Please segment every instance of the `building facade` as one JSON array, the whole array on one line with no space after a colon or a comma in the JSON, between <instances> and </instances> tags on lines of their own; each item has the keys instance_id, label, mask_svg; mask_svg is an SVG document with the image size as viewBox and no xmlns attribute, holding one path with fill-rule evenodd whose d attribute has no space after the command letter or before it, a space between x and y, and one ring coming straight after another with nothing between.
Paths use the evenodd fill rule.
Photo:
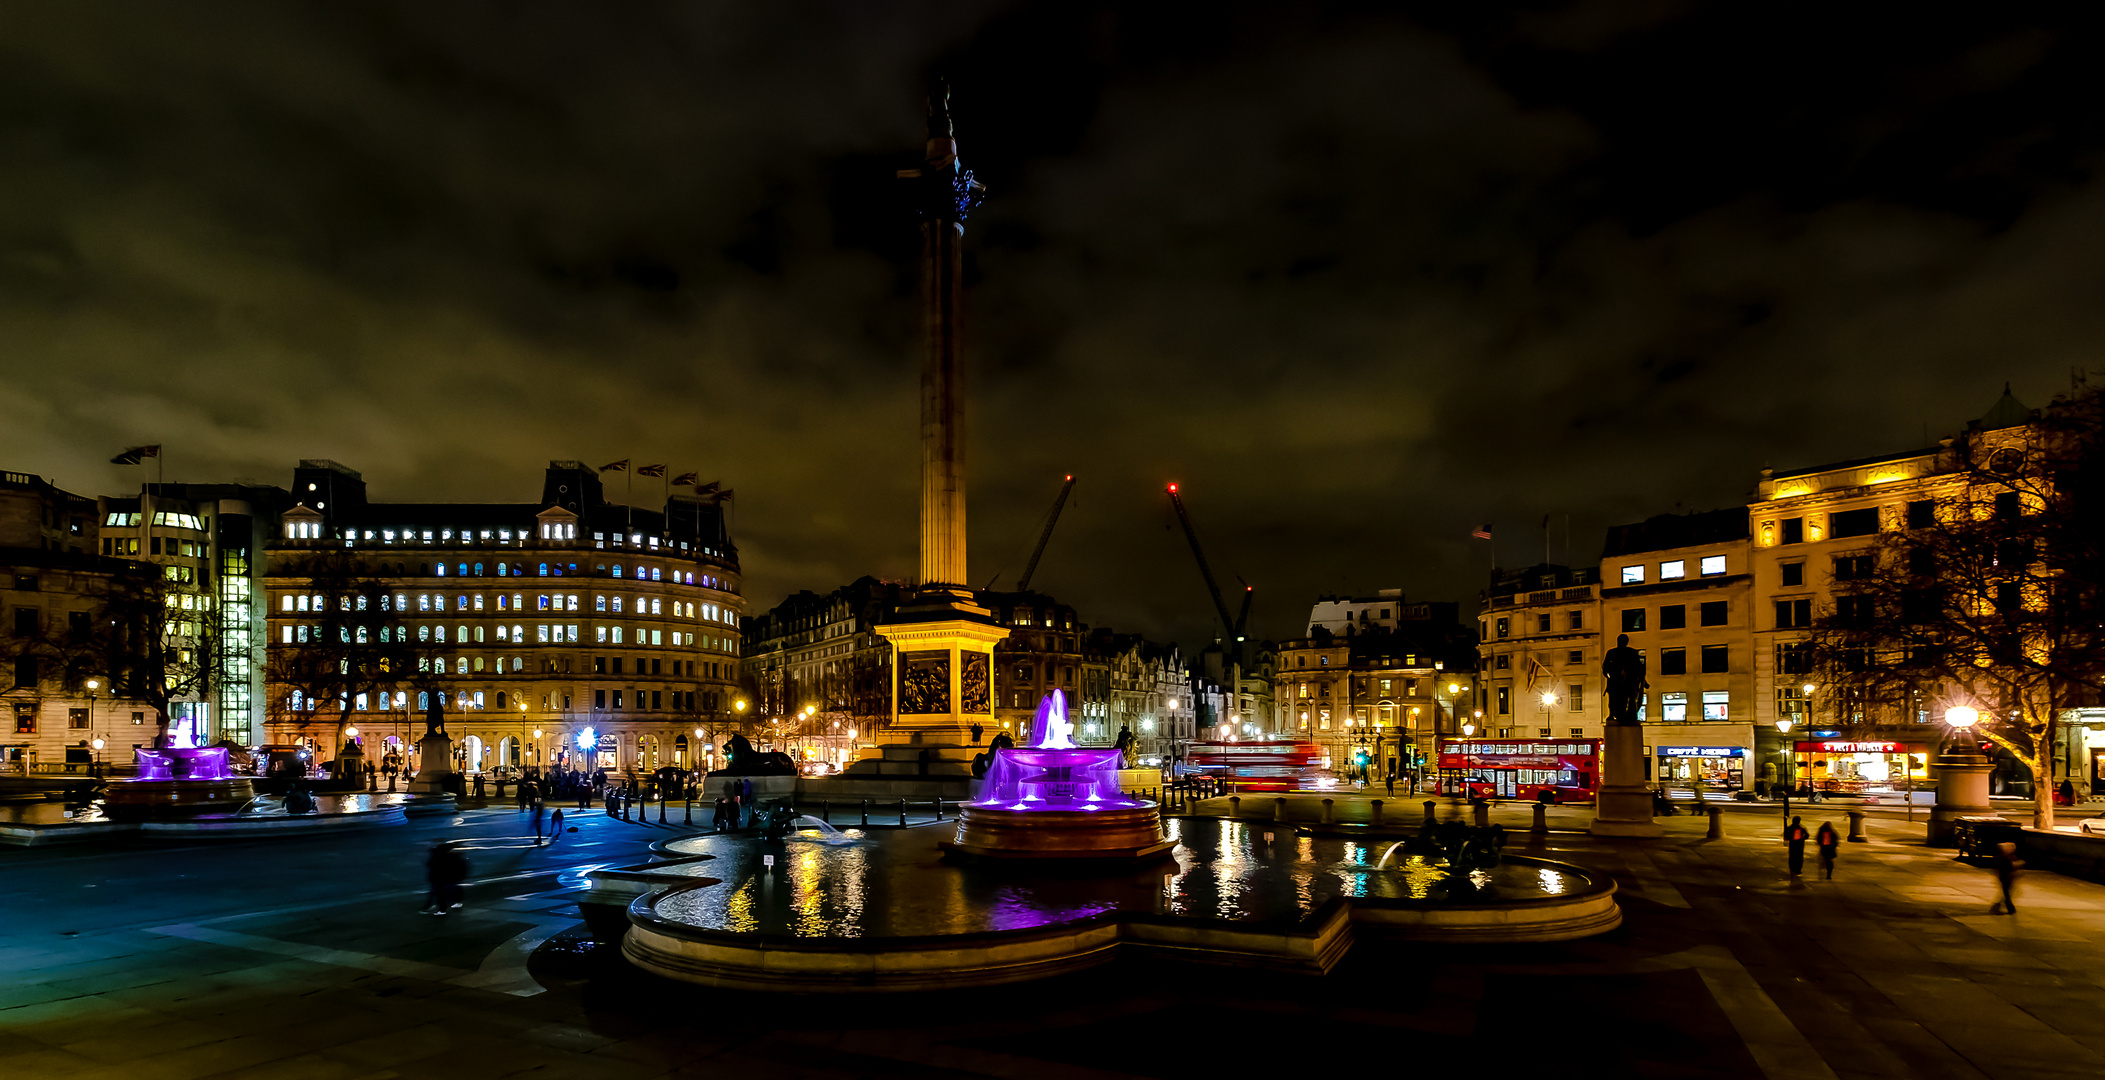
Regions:
<instances>
[{"instance_id":1,"label":"building facade","mask_svg":"<svg viewBox=\"0 0 2105 1080\"><path fill-rule=\"evenodd\" d=\"M1646 657L1649 686L1640 705L1652 778L1674 789L1728 793L1775 781L1782 766L1775 729L1760 730L1756 684L1754 576L1747 515L1741 507L1708 512L1662 516L1609 529L1600 565L1602 640L1624 635Z\"/></svg>"},{"instance_id":2,"label":"building facade","mask_svg":"<svg viewBox=\"0 0 2105 1080\"><path fill-rule=\"evenodd\" d=\"M890 721L893 647L875 630L910 592L904 585L866 577L823 595L805 591L792 595L766 613L744 620L744 672L751 705L746 733L760 749L782 751L844 768L865 736Z\"/></svg>"},{"instance_id":3,"label":"building facade","mask_svg":"<svg viewBox=\"0 0 2105 1080\"><path fill-rule=\"evenodd\" d=\"M660 511L607 503L596 471L573 461L550 462L539 503L370 503L360 474L334 462L308 459L295 470L292 499L266 549L270 663L264 741L316 747L318 760L335 756L346 739L358 739L371 762L388 752L413 753L428 708L443 709L460 770L710 768L713 747L738 721L742 600L738 559L718 505L707 499L675 495ZM291 677L294 672L326 672L363 653L417 664L367 688L324 693ZM344 614L353 603L373 605L354 632Z\"/></svg>"},{"instance_id":4,"label":"building facade","mask_svg":"<svg viewBox=\"0 0 2105 1080\"><path fill-rule=\"evenodd\" d=\"M1470 720L1480 738L1600 738L1605 714L1600 668L1604 649L1598 576L1594 568L1542 564L1515 571L1494 570L1478 619L1482 654L1476 707Z\"/></svg>"}]
</instances>

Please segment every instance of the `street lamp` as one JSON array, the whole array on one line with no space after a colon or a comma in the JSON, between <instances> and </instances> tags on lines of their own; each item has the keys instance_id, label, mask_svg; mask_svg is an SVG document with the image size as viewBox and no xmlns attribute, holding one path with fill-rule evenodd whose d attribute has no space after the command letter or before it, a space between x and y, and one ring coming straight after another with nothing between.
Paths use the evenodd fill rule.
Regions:
<instances>
[{"instance_id":1,"label":"street lamp","mask_svg":"<svg viewBox=\"0 0 2105 1080\"><path fill-rule=\"evenodd\" d=\"M100 778L100 750L103 744L95 730L95 704L98 690L101 684L99 680L91 678L86 681L88 705L87 719L93 745L97 752L97 762L91 766L91 775Z\"/></svg>"},{"instance_id":2,"label":"street lamp","mask_svg":"<svg viewBox=\"0 0 2105 1080\"><path fill-rule=\"evenodd\" d=\"M1789 733L1795 722L1793 718L1788 714L1778 718L1775 722L1782 744L1777 752L1783 759L1783 783L1786 793L1792 790L1791 782L1794 759L1794 749L1789 738Z\"/></svg>"},{"instance_id":3,"label":"street lamp","mask_svg":"<svg viewBox=\"0 0 2105 1080\"><path fill-rule=\"evenodd\" d=\"M1948 708L1945 715L1946 722L1951 728L1956 739L1962 739L1970 752L1976 755L1980 754L1979 744L1972 730L1980 719L1979 711L1974 707L1962 704Z\"/></svg>"}]
</instances>

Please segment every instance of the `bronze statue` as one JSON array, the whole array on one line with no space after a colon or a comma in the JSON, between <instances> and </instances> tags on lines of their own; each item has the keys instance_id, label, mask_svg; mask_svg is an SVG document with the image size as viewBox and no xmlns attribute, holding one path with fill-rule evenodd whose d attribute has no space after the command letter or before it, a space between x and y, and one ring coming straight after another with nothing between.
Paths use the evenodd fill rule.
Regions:
<instances>
[{"instance_id":1,"label":"bronze statue","mask_svg":"<svg viewBox=\"0 0 2105 1080\"><path fill-rule=\"evenodd\" d=\"M1137 765L1138 751L1137 740L1129 726L1122 725L1120 732L1114 744L1114 749L1121 752L1124 768L1133 768Z\"/></svg>"},{"instance_id":2,"label":"bronze statue","mask_svg":"<svg viewBox=\"0 0 2105 1080\"><path fill-rule=\"evenodd\" d=\"M425 720L427 727L426 736L434 735L447 736L438 693L431 693L428 699L428 706Z\"/></svg>"},{"instance_id":3,"label":"bronze statue","mask_svg":"<svg viewBox=\"0 0 2105 1080\"><path fill-rule=\"evenodd\" d=\"M1639 713L1643 692L1648 686L1646 661L1641 651L1628 647L1628 634L1619 634L1617 640L1617 646L1606 653L1603 664L1608 710L1607 722L1614 725L1636 725L1640 723Z\"/></svg>"}]
</instances>

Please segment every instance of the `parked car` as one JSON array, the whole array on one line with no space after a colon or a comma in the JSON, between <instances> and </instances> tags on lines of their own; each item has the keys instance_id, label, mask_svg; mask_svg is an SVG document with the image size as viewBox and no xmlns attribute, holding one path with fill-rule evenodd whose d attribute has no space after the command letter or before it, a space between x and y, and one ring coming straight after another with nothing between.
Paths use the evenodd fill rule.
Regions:
<instances>
[{"instance_id":1,"label":"parked car","mask_svg":"<svg viewBox=\"0 0 2105 1080\"><path fill-rule=\"evenodd\" d=\"M2105 817L2091 817L2082 819L2077 822L2077 829L2083 833L2098 834L2105 834Z\"/></svg>"}]
</instances>

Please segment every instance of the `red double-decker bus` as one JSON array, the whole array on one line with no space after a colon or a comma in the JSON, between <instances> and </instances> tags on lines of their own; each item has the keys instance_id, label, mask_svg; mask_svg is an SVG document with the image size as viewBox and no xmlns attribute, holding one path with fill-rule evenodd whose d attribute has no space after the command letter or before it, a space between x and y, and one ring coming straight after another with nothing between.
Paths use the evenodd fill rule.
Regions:
<instances>
[{"instance_id":1,"label":"red double-decker bus","mask_svg":"<svg viewBox=\"0 0 2105 1080\"><path fill-rule=\"evenodd\" d=\"M1322 751L1313 741L1199 741L1187 745L1186 762L1190 768L1216 778L1227 793L1297 791L1322 773Z\"/></svg>"},{"instance_id":2,"label":"red double-decker bus","mask_svg":"<svg viewBox=\"0 0 2105 1080\"><path fill-rule=\"evenodd\" d=\"M1594 801L1600 782L1600 739L1456 739L1443 744L1437 757L1436 794L1537 800L1546 790L1557 803Z\"/></svg>"}]
</instances>

